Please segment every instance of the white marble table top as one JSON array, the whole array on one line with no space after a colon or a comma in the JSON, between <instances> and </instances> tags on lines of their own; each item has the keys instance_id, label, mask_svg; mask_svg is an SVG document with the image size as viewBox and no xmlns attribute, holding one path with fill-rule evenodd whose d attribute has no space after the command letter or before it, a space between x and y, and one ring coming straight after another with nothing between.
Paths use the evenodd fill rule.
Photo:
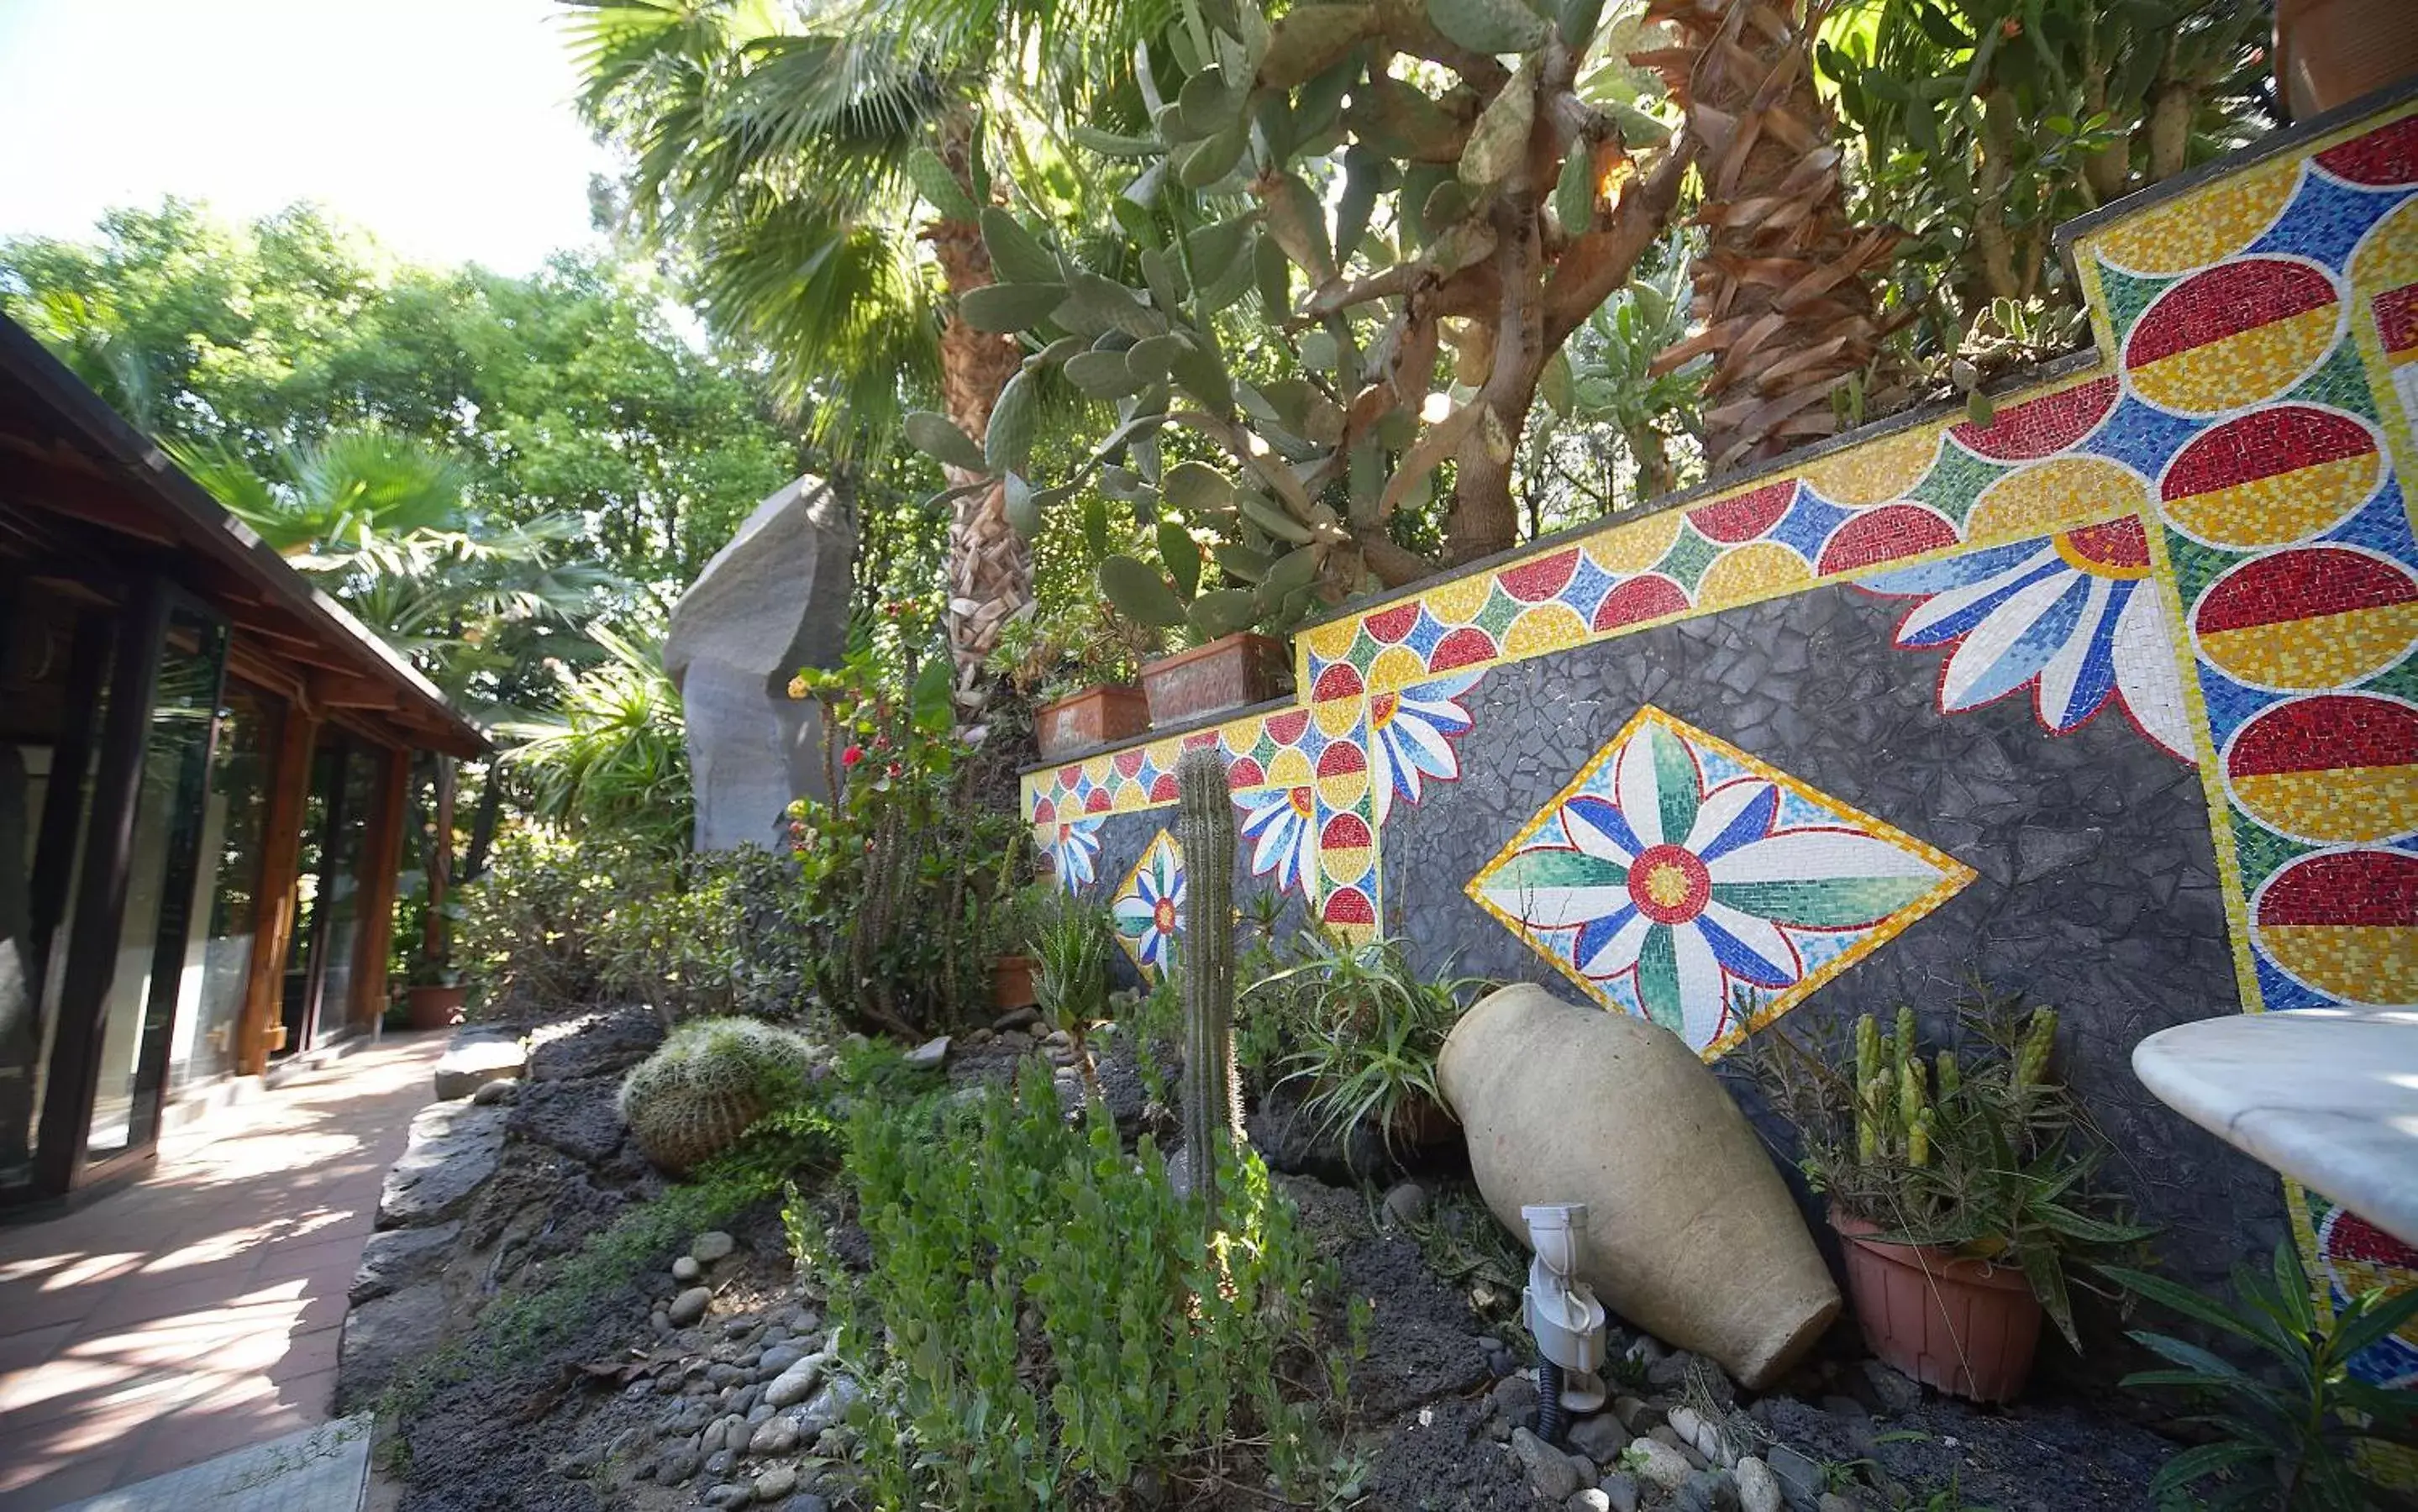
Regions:
<instances>
[{"instance_id":1,"label":"white marble table top","mask_svg":"<svg viewBox=\"0 0 2418 1512\"><path fill-rule=\"evenodd\" d=\"M2131 1057L2136 1076L2159 1098L2223 1139L2412 1245L2418 1245L2418 1010L2315 1008L2211 1018L2169 1028L2139 1041Z\"/></svg>"}]
</instances>

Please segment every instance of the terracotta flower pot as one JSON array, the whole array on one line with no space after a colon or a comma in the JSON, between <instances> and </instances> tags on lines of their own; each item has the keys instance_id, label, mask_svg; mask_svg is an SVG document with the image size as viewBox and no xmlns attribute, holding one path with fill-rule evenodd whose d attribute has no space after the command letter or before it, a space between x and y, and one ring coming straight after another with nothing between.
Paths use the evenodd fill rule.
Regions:
<instances>
[{"instance_id":1,"label":"terracotta flower pot","mask_svg":"<svg viewBox=\"0 0 2418 1512\"><path fill-rule=\"evenodd\" d=\"M1035 1005L1038 1000L1033 985L1034 961L1030 957L1019 954L998 956L994 963L992 977L994 1006L1002 1011Z\"/></svg>"},{"instance_id":2,"label":"terracotta flower pot","mask_svg":"<svg viewBox=\"0 0 2418 1512\"><path fill-rule=\"evenodd\" d=\"M1884 1363L1916 1380L1951 1394L1983 1402L2010 1401L2020 1394L2029 1375L2043 1315L2027 1276L2013 1266L1994 1266L1936 1248L1878 1243L1865 1236L1879 1232L1877 1226L1833 1211L1829 1220L1844 1241L1850 1299L1867 1345Z\"/></svg>"},{"instance_id":3,"label":"terracotta flower pot","mask_svg":"<svg viewBox=\"0 0 2418 1512\"><path fill-rule=\"evenodd\" d=\"M467 989L466 985L416 985L409 988L407 994L407 1023L412 1031L421 1031L451 1027L462 1022Z\"/></svg>"},{"instance_id":4,"label":"terracotta flower pot","mask_svg":"<svg viewBox=\"0 0 2418 1512\"><path fill-rule=\"evenodd\" d=\"M2290 118L2303 119L2418 75L2418 7L2406 0L2276 0L2273 63L2278 96Z\"/></svg>"},{"instance_id":5,"label":"terracotta flower pot","mask_svg":"<svg viewBox=\"0 0 2418 1512\"><path fill-rule=\"evenodd\" d=\"M1049 760L1072 751L1108 744L1147 732L1151 717L1142 690L1131 684L1094 685L1039 708L1034 714L1035 738L1042 756Z\"/></svg>"},{"instance_id":6,"label":"terracotta flower pot","mask_svg":"<svg viewBox=\"0 0 2418 1512\"><path fill-rule=\"evenodd\" d=\"M1156 726L1264 701L1286 692L1291 665L1285 641L1244 631L1144 664L1141 676L1151 723Z\"/></svg>"}]
</instances>

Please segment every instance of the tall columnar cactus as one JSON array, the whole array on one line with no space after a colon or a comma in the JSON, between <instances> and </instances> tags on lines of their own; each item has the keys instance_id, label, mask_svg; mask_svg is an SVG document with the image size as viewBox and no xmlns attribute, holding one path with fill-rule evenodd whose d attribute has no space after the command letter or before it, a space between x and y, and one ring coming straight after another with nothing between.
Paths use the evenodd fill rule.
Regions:
<instances>
[{"instance_id":1,"label":"tall columnar cactus","mask_svg":"<svg viewBox=\"0 0 2418 1512\"><path fill-rule=\"evenodd\" d=\"M728 1017L692 1021L678 1028L661 1047L630 1073L620 1091L620 1109L643 1153L657 1166L682 1174L736 1143L751 1123L801 1088L813 1061L813 1044L800 1035L756 1020Z\"/></svg>"},{"instance_id":2,"label":"tall columnar cactus","mask_svg":"<svg viewBox=\"0 0 2418 1512\"><path fill-rule=\"evenodd\" d=\"M1214 748L1186 750L1178 760L1179 837L1186 863L1185 911L1179 946L1179 981L1185 1025L1184 1124L1187 1165L1205 1201L1211 1228L1217 1223L1217 1165L1239 1122L1233 1092L1232 1023L1234 990L1232 878L1235 842L1232 812L1224 760Z\"/></svg>"}]
</instances>

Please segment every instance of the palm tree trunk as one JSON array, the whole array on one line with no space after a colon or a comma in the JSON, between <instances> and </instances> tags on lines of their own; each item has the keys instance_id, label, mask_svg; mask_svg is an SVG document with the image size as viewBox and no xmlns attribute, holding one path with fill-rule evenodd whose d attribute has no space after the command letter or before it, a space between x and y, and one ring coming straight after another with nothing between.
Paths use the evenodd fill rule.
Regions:
<instances>
[{"instance_id":1,"label":"palm tree trunk","mask_svg":"<svg viewBox=\"0 0 2418 1512\"><path fill-rule=\"evenodd\" d=\"M1710 229L1706 246L1692 268L1695 311L1706 329L1658 357L1658 374L1707 352L1717 359L1706 385L1706 453L1715 474L1747 467L1837 429L1829 396L1842 379L1868 365L1889 328L1877 312L1872 274L1887 261L1900 236L1894 228L1858 229L1846 218L1832 115L1815 91L1811 55L1814 35L1799 0L1653 0L1646 17L1677 25L1684 45L1651 56L1687 113L1687 133L1699 144L1706 194L1697 221Z\"/></svg>"},{"instance_id":2,"label":"palm tree trunk","mask_svg":"<svg viewBox=\"0 0 2418 1512\"><path fill-rule=\"evenodd\" d=\"M992 682L986 664L1006 621L1032 600L1032 564L1028 546L1007 520L1004 485L993 483L958 496L954 508L948 539L946 624L955 668L955 699L962 720L972 722L987 701ZM976 330L961 319L952 305L941 339L944 413L966 435L981 440L1001 392L1021 364L1021 352L1013 338ZM924 234L932 246L953 301L996 280L977 222L945 218L929 223ZM971 199L975 195L972 164L974 117L971 107L959 107L942 119L937 151ZM953 488L979 482L979 475L946 469Z\"/></svg>"}]
</instances>

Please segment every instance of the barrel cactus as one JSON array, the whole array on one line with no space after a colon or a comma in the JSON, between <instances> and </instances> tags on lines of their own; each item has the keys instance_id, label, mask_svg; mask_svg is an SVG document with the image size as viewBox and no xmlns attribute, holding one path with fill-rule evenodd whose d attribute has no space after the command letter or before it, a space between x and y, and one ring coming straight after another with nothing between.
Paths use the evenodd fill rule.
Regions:
<instances>
[{"instance_id":1,"label":"barrel cactus","mask_svg":"<svg viewBox=\"0 0 2418 1512\"><path fill-rule=\"evenodd\" d=\"M641 1150L655 1166L682 1174L735 1144L750 1124L801 1087L813 1060L813 1044L799 1034L753 1019L723 1017L692 1021L677 1029L659 1049L630 1072L620 1092L620 1108Z\"/></svg>"}]
</instances>

